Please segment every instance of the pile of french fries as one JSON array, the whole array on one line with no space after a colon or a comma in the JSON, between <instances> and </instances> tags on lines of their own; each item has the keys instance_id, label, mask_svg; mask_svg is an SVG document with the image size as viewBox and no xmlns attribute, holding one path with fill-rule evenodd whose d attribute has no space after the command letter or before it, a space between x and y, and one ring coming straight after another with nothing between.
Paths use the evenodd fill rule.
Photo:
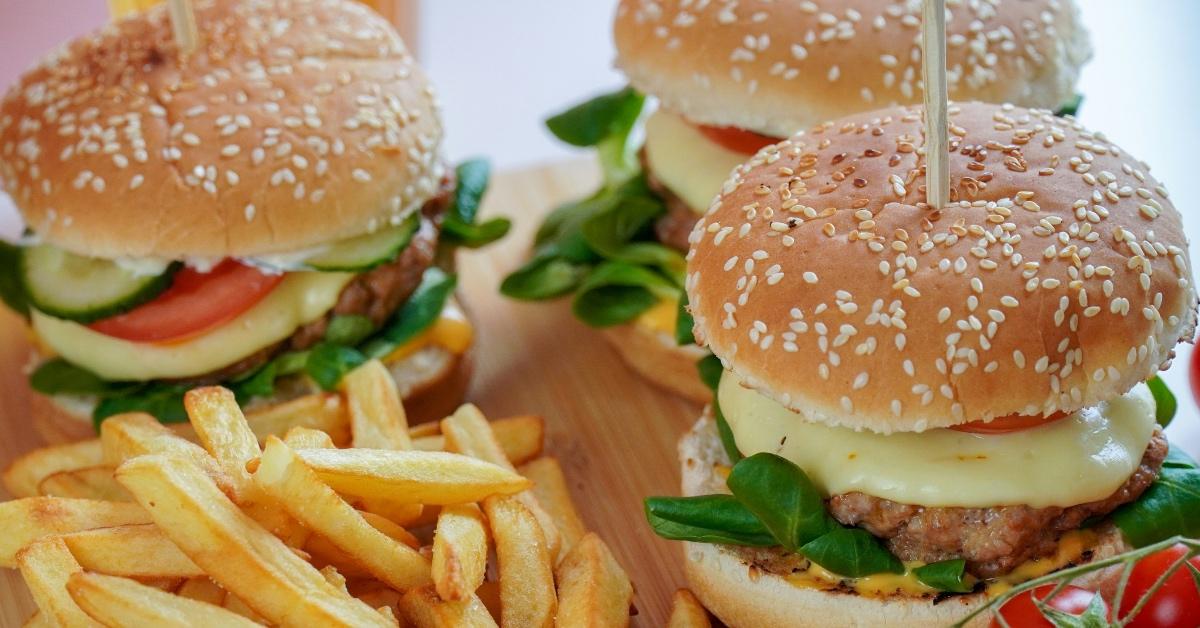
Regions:
<instances>
[{"instance_id":1,"label":"pile of french fries","mask_svg":"<svg viewBox=\"0 0 1200 628\"><path fill-rule=\"evenodd\" d=\"M229 391L214 387L191 390L184 400L191 423L166 427L145 414L119 415L102 422L100 439L36 450L17 460L3 475L4 485L17 499L0 504L0 567L19 568L39 609L27 626L495 626L627 626L634 587L603 541L582 524L556 459L542 456L544 426L540 417L524 416L488 422L476 407L467 404L439 423L409 429L395 386L382 364L371 361L345 376L340 392L314 395L244 414Z\"/></svg>"}]
</instances>

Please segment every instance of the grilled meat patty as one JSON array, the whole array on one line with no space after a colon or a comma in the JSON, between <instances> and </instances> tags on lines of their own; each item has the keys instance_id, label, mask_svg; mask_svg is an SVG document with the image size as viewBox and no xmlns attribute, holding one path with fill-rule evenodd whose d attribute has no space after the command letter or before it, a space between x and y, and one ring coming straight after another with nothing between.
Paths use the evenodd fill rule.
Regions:
<instances>
[{"instance_id":1,"label":"grilled meat patty","mask_svg":"<svg viewBox=\"0 0 1200 628\"><path fill-rule=\"evenodd\" d=\"M1138 498L1156 479L1168 449L1167 441L1160 430L1156 430L1137 468L1124 485L1105 499L1068 507L1035 508L1024 505L1002 506L987 508L925 507L903 504L855 492L833 496L828 502L830 513L843 524L857 526L884 540L891 551L902 559L932 562L956 558L966 558L968 571L977 576L990 577L1006 573L1025 561L1052 553L1062 533L1080 528L1085 520L1106 515L1122 505Z\"/></svg>"}]
</instances>

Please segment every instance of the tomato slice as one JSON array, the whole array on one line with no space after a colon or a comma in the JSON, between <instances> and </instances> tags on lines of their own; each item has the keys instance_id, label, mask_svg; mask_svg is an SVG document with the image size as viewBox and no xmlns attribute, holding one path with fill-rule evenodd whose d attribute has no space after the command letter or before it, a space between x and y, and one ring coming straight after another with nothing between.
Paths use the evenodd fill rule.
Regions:
<instances>
[{"instance_id":1,"label":"tomato slice","mask_svg":"<svg viewBox=\"0 0 1200 628\"><path fill-rule=\"evenodd\" d=\"M979 421L953 426L949 428L961 432L980 434L1003 434L1042 426L1064 418L1072 414L1065 412L1056 412L1046 417L1018 415L1017 414L999 417L987 422Z\"/></svg>"},{"instance_id":2,"label":"tomato slice","mask_svg":"<svg viewBox=\"0 0 1200 628\"><path fill-rule=\"evenodd\" d=\"M757 153L762 147L777 143L782 139L761 134L751 131L735 127L722 127L702 125L696 125L699 131L710 140L732 151L750 155Z\"/></svg>"},{"instance_id":3,"label":"tomato slice","mask_svg":"<svg viewBox=\"0 0 1200 628\"><path fill-rule=\"evenodd\" d=\"M190 338L228 322L252 307L273 290L283 279L283 274L268 274L233 260L225 260L206 273L190 268L185 268L176 273L172 285L155 299L125 313L92 323L89 328L102 334L134 342L165 343L176 342Z\"/></svg>"},{"instance_id":4,"label":"tomato slice","mask_svg":"<svg viewBox=\"0 0 1200 628\"><path fill-rule=\"evenodd\" d=\"M1087 608L1097 593L1077 586L1067 585L1050 600L1045 599L1055 589L1055 584L1047 584L1036 587L1031 591L1025 591L1008 601L1000 608L999 613L1007 625L1013 628L1053 628L1054 624L1047 619L1033 601L1033 595L1053 608L1074 615L1081 615ZM1001 626L1000 622L993 618L990 627L995 628ZM1105 603L1105 616L1109 617L1110 613Z\"/></svg>"}]
</instances>

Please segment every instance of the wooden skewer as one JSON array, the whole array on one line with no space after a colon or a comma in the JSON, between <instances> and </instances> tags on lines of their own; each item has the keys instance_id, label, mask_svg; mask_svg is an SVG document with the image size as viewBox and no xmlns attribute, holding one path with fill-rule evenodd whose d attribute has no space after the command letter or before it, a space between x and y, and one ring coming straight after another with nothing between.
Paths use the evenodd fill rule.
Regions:
<instances>
[{"instance_id":1,"label":"wooden skewer","mask_svg":"<svg viewBox=\"0 0 1200 628\"><path fill-rule=\"evenodd\" d=\"M923 52L922 57L924 93L926 144L926 202L933 208L942 208L948 203L950 184L948 170L949 153L948 144L948 122L946 52L945 0L923 0Z\"/></svg>"},{"instance_id":2,"label":"wooden skewer","mask_svg":"<svg viewBox=\"0 0 1200 628\"><path fill-rule=\"evenodd\" d=\"M193 7L190 0L168 0L168 8L172 25L173 35L183 55L189 55L195 52L199 44L199 36Z\"/></svg>"}]
</instances>

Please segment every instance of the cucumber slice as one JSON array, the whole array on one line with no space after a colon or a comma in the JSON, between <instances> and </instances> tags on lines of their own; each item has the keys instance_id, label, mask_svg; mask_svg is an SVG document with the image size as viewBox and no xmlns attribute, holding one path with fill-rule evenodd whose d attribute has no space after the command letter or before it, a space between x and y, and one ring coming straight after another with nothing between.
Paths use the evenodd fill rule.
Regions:
<instances>
[{"instance_id":1,"label":"cucumber slice","mask_svg":"<svg viewBox=\"0 0 1200 628\"><path fill-rule=\"evenodd\" d=\"M181 265L173 262L160 275L140 276L108 260L80 256L50 245L40 245L23 249L20 261L20 279L33 307L51 316L81 323L88 323L128 311L156 297L171 285L173 275Z\"/></svg>"},{"instance_id":2,"label":"cucumber slice","mask_svg":"<svg viewBox=\"0 0 1200 628\"><path fill-rule=\"evenodd\" d=\"M392 261L407 247L420 225L420 216L414 213L397 226L341 241L334 244L325 252L308 259L305 263L312 268L323 271L346 271L361 272Z\"/></svg>"}]
</instances>

